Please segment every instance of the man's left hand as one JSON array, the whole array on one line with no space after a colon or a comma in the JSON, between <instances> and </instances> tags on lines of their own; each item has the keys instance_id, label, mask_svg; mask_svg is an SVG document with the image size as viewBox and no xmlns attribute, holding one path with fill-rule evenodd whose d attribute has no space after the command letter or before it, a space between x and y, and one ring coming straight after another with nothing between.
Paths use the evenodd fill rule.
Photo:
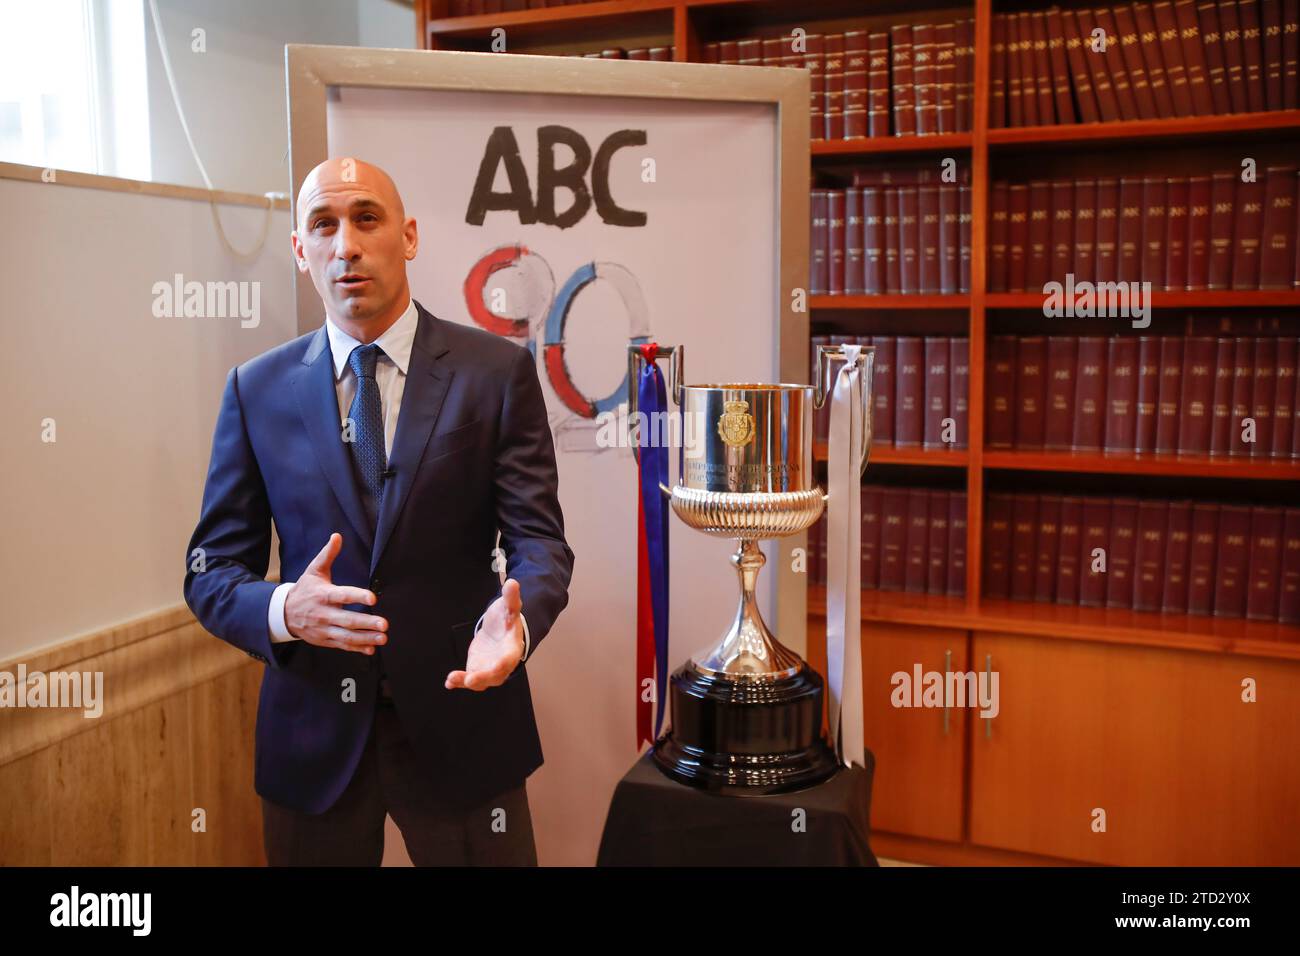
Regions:
<instances>
[{"instance_id":1,"label":"man's left hand","mask_svg":"<svg viewBox=\"0 0 1300 956\"><path fill-rule=\"evenodd\" d=\"M447 689L463 688L479 691L502 684L511 674L523 656L524 640L521 618L522 602L518 580L510 578L504 584L500 595L487 610L481 627L472 640L468 650L466 669L453 671L448 674L445 685Z\"/></svg>"}]
</instances>

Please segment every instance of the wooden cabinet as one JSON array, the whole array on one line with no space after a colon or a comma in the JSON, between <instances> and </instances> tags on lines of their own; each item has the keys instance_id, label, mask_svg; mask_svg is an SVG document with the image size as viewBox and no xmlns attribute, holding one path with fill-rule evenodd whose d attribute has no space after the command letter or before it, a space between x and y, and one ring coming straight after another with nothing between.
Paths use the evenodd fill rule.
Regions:
<instances>
[{"instance_id":1,"label":"wooden cabinet","mask_svg":"<svg viewBox=\"0 0 1300 956\"><path fill-rule=\"evenodd\" d=\"M987 724L976 716L972 721L970 768L970 840L973 844L1091 862L1130 865L1296 865L1300 854L1300 665L1279 660L976 632L972 641L972 666L999 673L999 714ZM1244 679L1255 680L1257 702L1242 702ZM1093 832L1094 810L1105 810L1106 832Z\"/></svg>"}]
</instances>

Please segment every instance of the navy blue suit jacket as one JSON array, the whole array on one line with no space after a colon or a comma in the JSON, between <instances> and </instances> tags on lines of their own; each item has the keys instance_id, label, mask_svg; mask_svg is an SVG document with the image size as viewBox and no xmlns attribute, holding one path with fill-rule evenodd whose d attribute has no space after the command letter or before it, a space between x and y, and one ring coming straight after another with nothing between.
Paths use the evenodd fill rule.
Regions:
<instances>
[{"instance_id":1,"label":"navy blue suit jacket","mask_svg":"<svg viewBox=\"0 0 1300 956\"><path fill-rule=\"evenodd\" d=\"M199 520L186 555L185 600L205 629L265 664L256 723L255 790L276 803L315 814L330 808L347 786L364 749L374 713L382 662L400 715L432 792L452 803L483 799L523 781L543 760L523 661L503 685L480 692L443 687L447 672L464 667L475 623L501 590L492 555L499 528L509 576L518 579L533 655L566 605L574 557L565 540L552 436L532 356L527 350L488 332L436 318L417 303L418 319L376 532L371 534L341 430L332 359L324 326L232 369L222 398ZM335 531L343 535L343 549L333 564L332 581L372 589L379 599L371 610L389 620L389 641L372 656L295 642L271 643L266 619L274 583L266 581L273 520L280 539L281 578L294 582ZM345 700L346 680L355 681L355 703Z\"/></svg>"}]
</instances>

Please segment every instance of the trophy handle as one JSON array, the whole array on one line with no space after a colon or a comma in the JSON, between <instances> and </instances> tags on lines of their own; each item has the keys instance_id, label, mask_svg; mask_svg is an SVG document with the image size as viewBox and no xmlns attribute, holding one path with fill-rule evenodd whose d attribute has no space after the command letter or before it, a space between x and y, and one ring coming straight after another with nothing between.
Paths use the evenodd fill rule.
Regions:
<instances>
[{"instance_id":1,"label":"trophy handle","mask_svg":"<svg viewBox=\"0 0 1300 956\"><path fill-rule=\"evenodd\" d=\"M644 360L640 345L633 344L628 346L627 400L628 404L628 439L639 467L638 442L633 434L633 421L638 409L638 387ZM680 345L674 346L656 345L655 361L667 354L670 360L669 380L667 392L671 403L680 409L682 402L682 386L684 371L684 347ZM659 481L659 488L665 497L671 498L672 490Z\"/></svg>"},{"instance_id":2,"label":"trophy handle","mask_svg":"<svg viewBox=\"0 0 1300 956\"><path fill-rule=\"evenodd\" d=\"M872 393L875 346L860 346L856 365L862 369L861 420L862 453L859 468L860 477L865 471L872 442L873 421ZM832 360L846 358L840 345L820 345L816 355L814 407L819 410L831 396L825 384ZM828 501L830 496L824 493L823 500Z\"/></svg>"}]
</instances>

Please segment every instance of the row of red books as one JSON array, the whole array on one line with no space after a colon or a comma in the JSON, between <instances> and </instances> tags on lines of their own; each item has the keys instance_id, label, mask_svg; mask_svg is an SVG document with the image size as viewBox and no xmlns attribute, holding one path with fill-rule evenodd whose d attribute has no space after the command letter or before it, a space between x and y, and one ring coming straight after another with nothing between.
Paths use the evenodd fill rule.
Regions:
<instances>
[{"instance_id":1,"label":"row of red books","mask_svg":"<svg viewBox=\"0 0 1300 956\"><path fill-rule=\"evenodd\" d=\"M1076 282L1149 282L1155 291L1288 289L1300 288L1300 255L1296 165L1270 166L1256 180L1244 182L1233 172L1187 177L1151 176L993 184L990 198L989 291L1038 292L1049 281L1064 282L1070 273Z\"/></svg>"},{"instance_id":2,"label":"row of red books","mask_svg":"<svg viewBox=\"0 0 1300 956\"><path fill-rule=\"evenodd\" d=\"M859 336L834 334L811 336L810 381L815 381L817 347L821 345L856 344L874 346L873 373L873 446L895 447L968 448L969 339L934 336ZM814 412L814 438L825 441L829 433L830 401ZM826 390L832 389L829 364L824 367Z\"/></svg>"},{"instance_id":3,"label":"row of red books","mask_svg":"<svg viewBox=\"0 0 1300 956\"><path fill-rule=\"evenodd\" d=\"M1294 337L1126 336L995 336L990 341L986 446L1001 448L1202 455L1284 459L1300 458L1300 377L1296 376L1300 340Z\"/></svg>"},{"instance_id":4,"label":"row of red books","mask_svg":"<svg viewBox=\"0 0 1300 956\"><path fill-rule=\"evenodd\" d=\"M675 45L627 49L619 47L610 47L597 52L590 52L579 54L566 54L588 58L617 59L668 62L673 60L675 55Z\"/></svg>"},{"instance_id":5,"label":"row of red books","mask_svg":"<svg viewBox=\"0 0 1300 956\"><path fill-rule=\"evenodd\" d=\"M1300 0L1156 0L1096 9L1024 11L993 16L990 126L1027 126L1197 116L1298 108L1297 62L1300 45Z\"/></svg>"},{"instance_id":6,"label":"row of red books","mask_svg":"<svg viewBox=\"0 0 1300 956\"><path fill-rule=\"evenodd\" d=\"M917 185L856 185L841 189L813 189L811 197L811 260L810 281L812 294L952 294L970 291L971 225L971 194L969 185L954 183L924 183Z\"/></svg>"},{"instance_id":7,"label":"row of red books","mask_svg":"<svg viewBox=\"0 0 1300 956\"><path fill-rule=\"evenodd\" d=\"M982 591L985 597L1063 604L1300 623L1300 509L1177 500L1173 501L1015 493L988 496L983 537Z\"/></svg>"},{"instance_id":8,"label":"row of red books","mask_svg":"<svg viewBox=\"0 0 1300 956\"><path fill-rule=\"evenodd\" d=\"M565 6L597 2L597 0L450 0L448 16L459 16L496 13Z\"/></svg>"},{"instance_id":9,"label":"row of red books","mask_svg":"<svg viewBox=\"0 0 1300 956\"><path fill-rule=\"evenodd\" d=\"M861 587L865 589L956 596L965 595L966 559L966 493L953 491L865 484L861 486ZM827 519L825 515L808 530L808 565L811 584L824 585L827 581Z\"/></svg>"}]
</instances>

